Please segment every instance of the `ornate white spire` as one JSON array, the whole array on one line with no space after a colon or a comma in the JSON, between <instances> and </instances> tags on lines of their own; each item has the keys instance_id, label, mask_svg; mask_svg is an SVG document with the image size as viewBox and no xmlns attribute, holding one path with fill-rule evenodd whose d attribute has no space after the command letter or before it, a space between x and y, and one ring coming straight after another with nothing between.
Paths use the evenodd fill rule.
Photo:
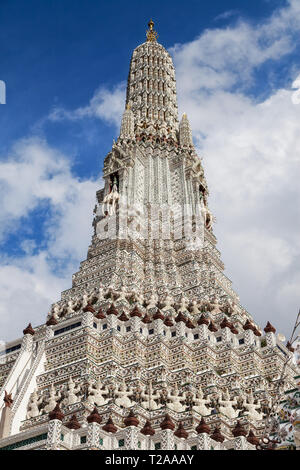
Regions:
<instances>
[{"instance_id":1,"label":"ornate white spire","mask_svg":"<svg viewBox=\"0 0 300 470\"><path fill-rule=\"evenodd\" d=\"M224 272L224 268L212 229L213 216L207 205L208 191L203 168L194 148L187 115L183 116L178 130L175 81L172 61L165 49L156 42L157 37L150 21L146 43L136 48L131 65L126 109L123 116L119 138L105 158L103 176L106 185L98 191L93 225L95 229L87 256L72 279L72 288L63 292L61 301L53 304L46 323L33 329L30 324L25 330L22 345L17 339L0 355L0 449L27 448L50 450L81 449L113 450L117 441L124 450L153 449L159 441L163 450L173 450L177 441L185 439L185 448L254 450L258 440L253 433L247 436L245 425L263 435L268 427L262 415L269 415L278 390L279 364L286 365L284 387L293 391L298 383L291 376L299 373L290 362L291 346L278 345L274 327L268 323L264 337L252 318L244 309ZM196 428L191 417L192 410L200 416L212 416L209 426L202 420ZM62 418L76 411L62 429ZM26 375L28 360L32 365ZM286 444L291 445L290 432ZM166 413L169 408L173 419Z\"/></svg>"},{"instance_id":2,"label":"ornate white spire","mask_svg":"<svg viewBox=\"0 0 300 470\"><path fill-rule=\"evenodd\" d=\"M179 139L181 147L188 147L193 146L192 134L188 118L187 117L186 113L184 113L180 122L179 129Z\"/></svg>"},{"instance_id":3,"label":"ornate white spire","mask_svg":"<svg viewBox=\"0 0 300 470\"><path fill-rule=\"evenodd\" d=\"M153 29L153 22L150 22L147 37L147 41L136 48L133 53L130 66L127 90L127 98L126 102L130 105L135 118L136 124L147 126L154 126L154 133L158 133L158 129L162 126L166 128L166 134L171 134L175 135L178 130L178 119L175 71L171 56L164 47L156 42L157 34Z\"/></svg>"},{"instance_id":4,"label":"ornate white spire","mask_svg":"<svg viewBox=\"0 0 300 470\"><path fill-rule=\"evenodd\" d=\"M127 104L126 108L123 114L120 133L120 137L122 138L133 139L135 135L134 132L134 116L130 108L130 104Z\"/></svg>"}]
</instances>

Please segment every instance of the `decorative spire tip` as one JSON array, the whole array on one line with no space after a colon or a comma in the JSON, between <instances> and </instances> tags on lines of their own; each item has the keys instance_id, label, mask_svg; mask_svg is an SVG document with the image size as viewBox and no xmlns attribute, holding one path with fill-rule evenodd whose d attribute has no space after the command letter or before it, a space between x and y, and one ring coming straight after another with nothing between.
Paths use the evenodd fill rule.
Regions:
<instances>
[{"instance_id":1,"label":"decorative spire tip","mask_svg":"<svg viewBox=\"0 0 300 470\"><path fill-rule=\"evenodd\" d=\"M154 23L152 19L151 18L148 24L149 29L148 29L146 33L148 43L149 42L156 42L158 37L158 33L153 29L154 25Z\"/></svg>"}]
</instances>

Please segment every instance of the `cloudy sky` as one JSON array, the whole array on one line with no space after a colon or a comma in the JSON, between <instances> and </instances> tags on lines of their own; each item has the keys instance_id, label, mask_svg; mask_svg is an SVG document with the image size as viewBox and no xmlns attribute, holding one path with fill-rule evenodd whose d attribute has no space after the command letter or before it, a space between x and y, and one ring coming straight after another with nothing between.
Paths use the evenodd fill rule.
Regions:
<instances>
[{"instance_id":1,"label":"cloudy sky","mask_svg":"<svg viewBox=\"0 0 300 470\"><path fill-rule=\"evenodd\" d=\"M59 299L61 291L71 286L71 276L85 257L91 236L91 223L96 191L100 186L103 160L119 130L120 117L124 108L125 86L132 49L144 41L147 21L152 15L159 33L159 40L172 54L176 68L180 113L187 112L192 126L194 140L203 161L210 190L209 204L217 220L214 230L227 272L244 306L263 327L268 319L287 336L300 306L300 219L299 215L300 109L297 90L300 86L300 0L205 1L187 0L144 1L62 0L2 0L0 4L0 79L5 81L7 89L6 104L0 106L0 339L8 340L18 336L29 321L34 325L43 323L51 303Z\"/></svg>"}]
</instances>

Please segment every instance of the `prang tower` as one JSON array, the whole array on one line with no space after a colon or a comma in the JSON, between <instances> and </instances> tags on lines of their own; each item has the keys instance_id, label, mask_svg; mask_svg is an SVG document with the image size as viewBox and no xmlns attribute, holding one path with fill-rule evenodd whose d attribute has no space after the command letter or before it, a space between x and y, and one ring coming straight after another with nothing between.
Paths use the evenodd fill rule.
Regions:
<instances>
[{"instance_id":1,"label":"prang tower","mask_svg":"<svg viewBox=\"0 0 300 470\"><path fill-rule=\"evenodd\" d=\"M293 353L276 338L275 329L269 322L263 332L243 307L225 274L213 231L213 216L208 207L208 189L201 161L194 148L189 121L185 113L179 123L178 116L175 71L171 56L157 41L157 35L150 20L146 41L134 50L130 65L125 109L118 138L104 161L104 188L98 191L93 223L94 231L87 258L73 276L72 287L63 293L60 301L52 305L45 324L34 328L30 324L24 331L24 336L8 344L0 357L1 416L0 429L0 449L254 449L264 428L264 420L277 386L282 363ZM286 387L293 388L296 369L288 365Z\"/></svg>"}]
</instances>

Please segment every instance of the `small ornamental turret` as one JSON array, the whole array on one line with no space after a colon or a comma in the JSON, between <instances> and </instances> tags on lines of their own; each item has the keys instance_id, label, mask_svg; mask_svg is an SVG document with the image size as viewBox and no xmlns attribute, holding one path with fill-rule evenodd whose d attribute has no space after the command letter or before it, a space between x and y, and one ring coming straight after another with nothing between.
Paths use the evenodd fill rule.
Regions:
<instances>
[{"instance_id":1,"label":"small ornamental turret","mask_svg":"<svg viewBox=\"0 0 300 470\"><path fill-rule=\"evenodd\" d=\"M120 138L125 139L134 139L135 135L134 130L134 116L129 104L127 104L125 110L123 114L120 133Z\"/></svg>"},{"instance_id":2,"label":"small ornamental turret","mask_svg":"<svg viewBox=\"0 0 300 470\"><path fill-rule=\"evenodd\" d=\"M170 317L167 317L165 321L164 322L165 325L169 327L173 326L174 325L173 322Z\"/></svg>"},{"instance_id":3,"label":"small ornamental turret","mask_svg":"<svg viewBox=\"0 0 300 470\"><path fill-rule=\"evenodd\" d=\"M180 312L179 313L176 317L175 320L176 324L177 323L181 322L186 323L187 320L186 319L184 315Z\"/></svg>"},{"instance_id":4,"label":"small ornamental turret","mask_svg":"<svg viewBox=\"0 0 300 470\"><path fill-rule=\"evenodd\" d=\"M32 326L30 322L27 327L23 330L23 334L26 335L28 334L33 336L35 333L34 328L33 330Z\"/></svg>"},{"instance_id":5,"label":"small ornamental turret","mask_svg":"<svg viewBox=\"0 0 300 470\"><path fill-rule=\"evenodd\" d=\"M95 313L95 310L89 302L86 306L85 308L84 306L83 312L88 312Z\"/></svg>"},{"instance_id":6,"label":"small ornamental turret","mask_svg":"<svg viewBox=\"0 0 300 470\"><path fill-rule=\"evenodd\" d=\"M146 313L143 318L142 321L143 323L148 324L152 322L152 321L148 315L147 313Z\"/></svg>"},{"instance_id":7,"label":"small ornamental turret","mask_svg":"<svg viewBox=\"0 0 300 470\"><path fill-rule=\"evenodd\" d=\"M238 421L235 426L233 430L232 431L233 436L235 437L239 437L243 436L245 437L247 436L247 432L243 426L240 422L241 421Z\"/></svg>"},{"instance_id":8,"label":"small ornamental turret","mask_svg":"<svg viewBox=\"0 0 300 470\"><path fill-rule=\"evenodd\" d=\"M267 347L271 348L275 347L277 342L275 334L276 332L276 330L270 322L267 322L267 324L265 328L264 328L266 343L267 341Z\"/></svg>"},{"instance_id":9,"label":"small ornamental turret","mask_svg":"<svg viewBox=\"0 0 300 470\"><path fill-rule=\"evenodd\" d=\"M288 341L286 345L286 347L289 351L293 353L295 352L295 347L294 349L289 341Z\"/></svg>"},{"instance_id":10,"label":"small ornamental turret","mask_svg":"<svg viewBox=\"0 0 300 470\"><path fill-rule=\"evenodd\" d=\"M142 315L142 314L137 305L135 305L135 306L131 312L130 311L130 316L133 317L140 317L141 319Z\"/></svg>"},{"instance_id":11,"label":"small ornamental turret","mask_svg":"<svg viewBox=\"0 0 300 470\"><path fill-rule=\"evenodd\" d=\"M265 333L274 333L275 335L276 331L276 330L268 320L266 327L264 329Z\"/></svg>"},{"instance_id":12,"label":"small ornamental turret","mask_svg":"<svg viewBox=\"0 0 300 470\"><path fill-rule=\"evenodd\" d=\"M226 317L224 317L220 325L221 329L227 328L226 327L230 329L232 328L232 324L228 321Z\"/></svg>"},{"instance_id":13,"label":"small ornamental turret","mask_svg":"<svg viewBox=\"0 0 300 470\"><path fill-rule=\"evenodd\" d=\"M118 317L119 320L125 322L129 320L129 319L123 310L122 314Z\"/></svg>"},{"instance_id":14,"label":"small ornamental turret","mask_svg":"<svg viewBox=\"0 0 300 470\"><path fill-rule=\"evenodd\" d=\"M57 324L58 323L53 314L52 314L50 318L47 320L46 325L49 326L53 326Z\"/></svg>"},{"instance_id":15,"label":"small ornamental turret","mask_svg":"<svg viewBox=\"0 0 300 470\"><path fill-rule=\"evenodd\" d=\"M174 433L175 436L181 439L186 439L188 438L188 434L186 430L184 428L182 421L180 421L177 429Z\"/></svg>"},{"instance_id":16,"label":"small ornamental turret","mask_svg":"<svg viewBox=\"0 0 300 470\"><path fill-rule=\"evenodd\" d=\"M57 404L53 410L49 412L48 417L49 415L49 420L57 420L62 421L64 417L64 413L62 412L58 403Z\"/></svg>"},{"instance_id":17,"label":"small ornamental turret","mask_svg":"<svg viewBox=\"0 0 300 470\"><path fill-rule=\"evenodd\" d=\"M196 432L199 434L205 434L203 433L210 434L211 430L210 431L210 427L205 421L203 417L200 422L196 428Z\"/></svg>"},{"instance_id":18,"label":"small ornamental turret","mask_svg":"<svg viewBox=\"0 0 300 470\"><path fill-rule=\"evenodd\" d=\"M87 421L89 424L92 423L96 423L100 424L102 421L102 419L98 412L96 405L93 410L89 416L87 416Z\"/></svg>"},{"instance_id":19,"label":"small ornamental turret","mask_svg":"<svg viewBox=\"0 0 300 470\"><path fill-rule=\"evenodd\" d=\"M106 423L102 428L105 431L109 433L116 433L118 429L117 428L114 424L112 419L110 416Z\"/></svg>"},{"instance_id":20,"label":"small ornamental turret","mask_svg":"<svg viewBox=\"0 0 300 470\"><path fill-rule=\"evenodd\" d=\"M254 334L255 336L260 337L261 335L260 331L256 328L255 327Z\"/></svg>"},{"instance_id":21,"label":"small ornamental turret","mask_svg":"<svg viewBox=\"0 0 300 470\"><path fill-rule=\"evenodd\" d=\"M223 435L221 433L219 425L218 427L217 425L210 437L217 442L218 442L222 443L225 439Z\"/></svg>"},{"instance_id":22,"label":"small ornamental turret","mask_svg":"<svg viewBox=\"0 0 300 470\"><path fill-rule=\"evenodd\" d=\"M11 406L13 403L12 395L11 393L7 393L6 389L5 392L5 394L3 400L6 408L11 408Z\"/></svg>"},{"instance_id":23,"label":"small ornamental turret","mask_svg":"<svg viewBox=\"0 0 300 470\"><path fill-rule=\"evenodd\" d=\"M245 331L248 330L252 330L254 333L255 329L255 326L248 320L250 319L247 319L243 327L243 328Z\"/></svg>"},{"instance_id":24,"label":"small ornamental turret","mask_svg":"<svg viewBox=\"0 0 300 470\"><path fill-rule=\"evenodd\" d=\"M199 319L198 319L197 323L200 327L200 325L204 325L203 324L208 326L210 323L210 321L206 318L205 317L203 313Z\"/></svg>"},{"instance_id":25,"label":"small ornamental turret","mask_svg":"<svg viewBox=\"0 0 300 470\"><path fill-rule=\"evenodd\" d=\"M236 329L234 325L233 324L231 330L232 334L238 335L237 334L239 333L237 329Z\"/></svg>"},{"instance_id":26,"label":"small ornamental turret","mask_svg":"<svg viewBox=\"0 0 300 470\"><path fill-rule=\"evenodd\" d=\"M133 410L130 410L129 415L124 419L124 423L126 427L133 426L137 427L139 423L139 421L136 417L133 412Z\"/></svg>"},{"instance_id":27,"label":"small ornamental turret","mask_svg":"<svg viewBox=\"0 0 300 470\"><path fill-rule=\"evenodd\" d=\"M71 429L76 430L81 428L81 426L77 418L76 414L73 414L70 419L65 425L67 428Z\"/></svg>"},{"instance_id":28,"label":"small ornamental turret","mask_svg":"<svg viewBox=\"0 0 300 470\"><path fill-rule=\"evenodd\" d=\"M211 321L208 327L208 329L212 332L217 332L218 330L217 326L215 325L213 321Z\"/></svg>"},{"instance_id":29,"label":"small ornamental turret","mask_svg":"<svg viewBox=\"0 0 300 470\"><path fill-rule=\"evenodd\" d=\"M259 438L257 438L254 434L252 430L250 430L247 438L247 441L254 446L257 446L258 445L260 441Z\"/></svg>"},{"instance_id":30,"label":"small ornamental turret","mask_svg":"<svg viewBox=\"0 0 300 470\"><path fill-rule=\"evenodd\" d=\"M186 113L184 113L180 122L179 127L179 139L181 147L189 147L193 146L192 134L188 118L187 117Z\"/></svg>"},{"instance_id":31,"label":"small ornamental turret","mask_svg":"<svg viewBox=\"0 0 300 470\"><path fill-rule=\"evenodd\" d=\"M195 329L195 326L189 318L186 323L187 328L194 329Z\"/></svg>"},{"instance_id":32,"label":"small ornamental turret","mask_svg":"<svg viewBox=\"0 0 300 470\"><path fill-rule=\"evenodd\" d=\"M97 314L96 313L95 318L99 319L102 320L100 319L105 319L106 317L101 307L100 307Z\"/></svg>"},{"instance_id":33,"label":"small ornamental turret","mask_svg":"<svg viewBox=\"0 0 300 470\"><path fill-rule=\"evenodd\" d=\"M158 308L156 312L153 316L153 320L157 320L159 319L163 321L165 320L165 317L164 316Z\"/></svg>"},{"instance_id":34,"label":"small ornamental turret","mask_svg":"<svg viewBox=\"0 0 300 470\"><path fill-rule=\"evenodd\" d=\"M112 303L108 309L106 313L108 315L113 315L118 316L119 313L114 304Z\"/></svg>"},{"instance_id":35,"label":"small ornamental turret","mask_svg":"<svg viewBox=\"0 0 300 470\"><path fill-rule=\"evenodd\" d=\"M168 414L166 414L164 419L161 423L160 426L162 430L166 430L168 429L174 431L175 427L175 425Z\"/></svg>"},{"instance_id":36,"label":"small ornamental turret","mask_svg":"<svg viewBox=\"0 0 300 470\"><path fill-rule=\"evenodd\" d=\"M155 434L155 430L153 429L149 420L147 420L144 425L142 429L139 431L143 434L149 436L151 436Z\"/></svg>"}]
</instances>

